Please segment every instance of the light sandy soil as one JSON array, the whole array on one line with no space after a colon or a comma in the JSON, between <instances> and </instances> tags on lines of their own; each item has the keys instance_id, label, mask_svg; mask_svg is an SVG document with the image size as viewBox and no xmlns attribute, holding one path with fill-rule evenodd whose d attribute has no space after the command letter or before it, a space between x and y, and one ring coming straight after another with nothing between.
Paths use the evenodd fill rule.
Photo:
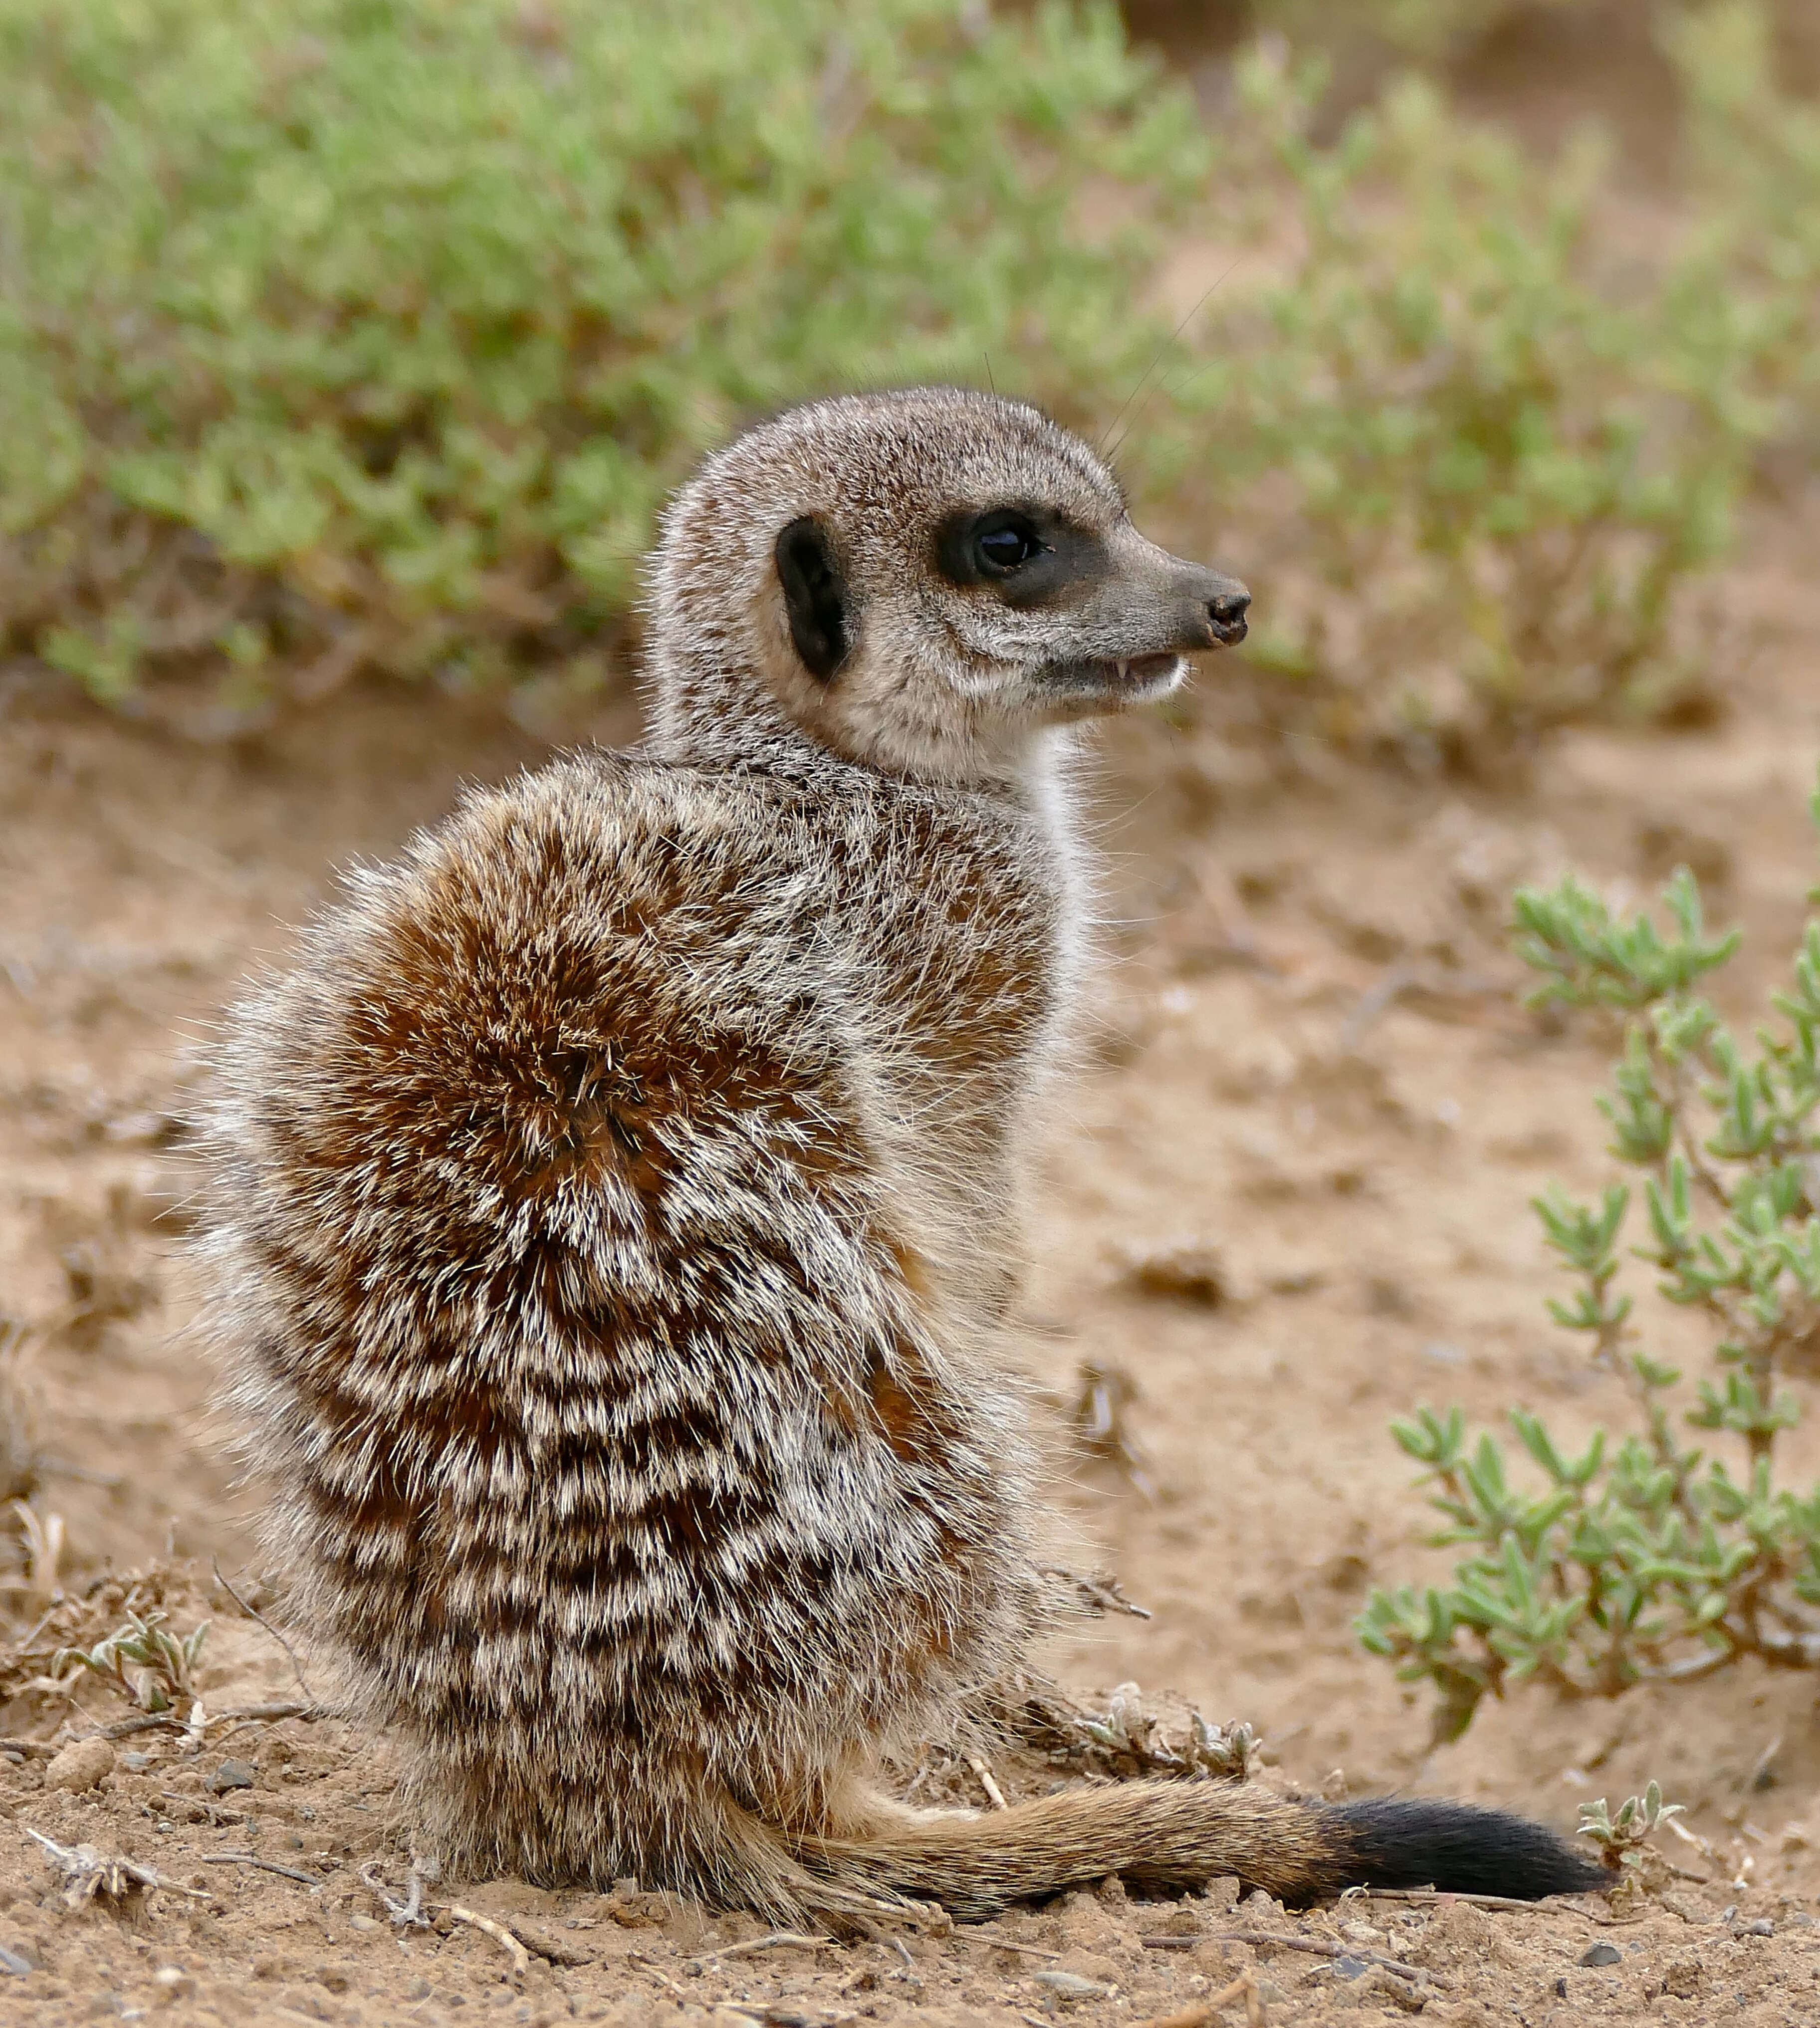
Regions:
<instances>
[{"instance_id":1,"label":"light sandy soil","mask_svg":"<svg viewBox=\"0 0 1820 2028\"><path fill-rule=\"evenodd\" d=\"M168 1726L119 1737L97 1786L54 1788L35 1743L0 1767L0 2020L684 2022L1183 2022L1246 1970L1271 2025L1420 2012L1437 2022L1807 2022L1820 2013L1820 1737L1811 1679L1744 1669L1685 1689L1571 1706L1523 1693L1430 1753L1426 1716L1350 1630L1367 1588L1441 1568L1385 1422L1417 1401L1460 1401L1479 1419L1523 1401L1576 1432L1623 1405L1542 1314L1552 1280L1526 1200L1552 1175L1585 1190L1605 1174L1593 1097L1606 1045L1519 1012L1499 927L1511 886L1569 863L1641 890L1687 857L1750 940L1730 994L1747 1010L1792 943L1816 863L1803 808L1820 753L1819 610L1793 552L1737 579L1735 599L1774 624L1724 724L1694 737L1574 735L1537 772L1494 793L1325 767L1290 783L1207 733L1124 727L1099 771L1112 947L1089 1072L1071 1092L1045 1168L1025 1340L1040 1381L1066 1405L1086 1360L1127 1375L1141 1477L1082 1456L1064 1494L1070 1517L1152 1619L1111 1618L1052 1662L1083 1691L1134 1682L1260 1727L1274 1762L1261 1778L1332 1793L1404 1789L1515 1804L1570 1829L1578 1801L1661 1780L1711 1852L1672 1851L1700 1874L1633 1919L1588 1900L1517 1912L1374 1900L1298 1917L1223 1895L1144 1907L1110 1887L976 1930L726 1954L757 1926L640 1896L549 1895L505 1882L430 1890L524 1931L532 1956L449 1915L395 1932L382 1900L406 1874L386 1745L320 1718L215 1726L199 1753ZM264 1604L248 1526L257 1489L235 1487L193 1333L198 1303L181 1264L185 1054L227 996L356 854L383 853L446 808L461 777L498 777L537 755L531 740L408 694L361 695L239 754L183 746L17 687L0 723L0 1310L31 1323L46 1393L36 1514L63 1518L65 1604L46 1626L24 1580L9 1596L0 1735L54 1745L129 1717L128 1702L94 1680L76 1708L23 1688L64 1641L92 1641L159 1597L179 1631L211 1622L198 1680L210 1713L303 1700L286 1654L212 1574ZM32 1832L154 1869L161 1890L67 1908ZM1224 1287L1214 1302L1146 1295L1127 1273L1131 1253L1177 1239L1215 1249ZM1237 1933L1338 1948L1347 1962ZM0 1567L23 1565L14 1525Z\"/></svg>"}]
</instances>

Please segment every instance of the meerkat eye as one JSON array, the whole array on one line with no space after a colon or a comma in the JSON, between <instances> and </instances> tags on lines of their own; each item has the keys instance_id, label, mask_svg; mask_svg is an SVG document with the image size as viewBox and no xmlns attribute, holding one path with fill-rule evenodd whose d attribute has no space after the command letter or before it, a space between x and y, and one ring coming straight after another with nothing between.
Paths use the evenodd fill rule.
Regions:
<instances>
[{"instance_id":1,"label":"meerkat eye","mask_svg":"<svg viewBox=\"0 0 1820 2028\"><path fill-rule=\"evenodd\" d=\"M975 552L982 570L993 575L1012 572L1043 551L1044 547L1030 523L1019 515L997 518L975 534Z\"/></svg>"}]
</instances>

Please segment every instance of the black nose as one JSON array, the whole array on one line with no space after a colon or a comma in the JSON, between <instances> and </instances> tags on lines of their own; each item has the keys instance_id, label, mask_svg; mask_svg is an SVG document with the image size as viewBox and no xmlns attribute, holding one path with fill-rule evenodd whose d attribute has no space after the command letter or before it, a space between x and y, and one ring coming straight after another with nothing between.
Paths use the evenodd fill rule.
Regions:
<instances>
[{"instance_id":1,"label":"black nose","mask_svg":"<svg viewBox=\"0 0 1820 2028\"><path fill-rule=\"evenodd\" d=\"M1224 646L1235 645L1245 638L1247 631L1245 616L1251 601L1249 593L1241 587L1235 587L1211 599L1208 608L1215 635Z\"/></svg>"}]
</instances>

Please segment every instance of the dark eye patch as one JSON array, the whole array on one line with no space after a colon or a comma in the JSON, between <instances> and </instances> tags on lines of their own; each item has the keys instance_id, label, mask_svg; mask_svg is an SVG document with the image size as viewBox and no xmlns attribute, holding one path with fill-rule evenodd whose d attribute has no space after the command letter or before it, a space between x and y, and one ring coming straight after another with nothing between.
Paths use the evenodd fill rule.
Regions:
<instances>
[{"instance_id":1,"label":"dark eye patch","mask_svg":"<svg viewBox=\"0 0 1820 2028\"><path fill-rule=\"evenodd\" d=\"M1098 535L1064 520L1052 510L1033 505L1006 503L983 510L965 509L949 517L937 531L935 563L939 573L956 586L990 587L1008 604L1019 608L1043 605L1081 590L1103 575L1108 565L1104 545Z\"/></svg>"}]
</instances>

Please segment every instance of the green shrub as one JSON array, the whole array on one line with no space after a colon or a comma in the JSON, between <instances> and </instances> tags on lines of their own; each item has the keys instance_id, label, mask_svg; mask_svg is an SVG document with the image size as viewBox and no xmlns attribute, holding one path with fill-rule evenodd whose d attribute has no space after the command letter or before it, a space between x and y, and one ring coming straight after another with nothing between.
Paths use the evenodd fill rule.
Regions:
<instances>
[{"instance_id":1,"label":"green shrub","mask_svg":"<svg viewBox=\"0 0 1820 2028\"><path fill-rule=\"evenodd\" d=\"M1306 45L1378 43L1408 57L1433 62L1458 56L1499 28L1541 15L1593 11L1600 0L1260 0L1252 10L1255 18Z\"/></svg>"},{"instance_id":2,"label":"green shrub","mask_svg":"<svg viewBox=\"0 0 1820 2028\"><path fill-rule=\"evenodd\" d=\"M1820 105L1790 96L1781 86L1772 18L1762 6L1721 0L1672 16L1663 38L1688 100L1691 149L1704 203L1701 252L1711 279L1715 313L1729 324L1751 394L1766 405L1765 435L1804 450L1810 461L1820 444L1817 397L1820 397Z\"/></svg>"},{"instance_id":3,"label":"green shrub","mask_svg":"<svg viewBox=\"0 0 1820 2028\"><path fill-rule=\"evenodd\" d=\"M1744 13L1702 13L1683 33L1715 135L1764 121L1761 168L1716 168L1704 223L1640 268L1607 254L1604 164L1591 143L1546 168L1406 80L1328 144L1316 140L1319 75L1262 43L1239 65L1234 104L1211 126L1127 47L1110 7L1056 1L996 16L979 0L702 0L690 9L565 0L0 0L0 652L39 657L131 706L166 672L208 676L222 727L372 668L454 686L587 683L620 661L657 505L701 450L767 408L828 388L939 376L1027 393L1091 435L1111 424L1134 489L1199 545L1259 579L1253 667L1269 716L1359 746L1382 741L1486 765L1552 724L1670 701L1711 677L1700 597L1761 445L1796 427L1814 314L1799 204L1807 129L1773 91ZM1173 339L1155 305L1166 229L1241 256Z\"/></svg>"},{"instance_id":4,"label":"green shrub","mask_svg":"<svg viewBox=\"0 0 1820 2028\"><path fill-rule=\"evenodd\" d=\"M1619 920L1578 882L1518 894L1519 951L1543 979L1533 1001L1579 1011L1622 1009L1626 1038L1602 1110L1612 1128L1611 1154L1641 1180L1644 1227L1629 1253L1655 1269L1659 1298L1696 1314L1710 1334L1711 1362L1678 1419L1681 1374L1649 1349L1618 1253L1633 1203L1632 1186L1615 1180L1597 1205L1574 1201L1556 1186L1534 1204L1549 1245L1575 1282L1572 1300L1548 1305L1556 1323L1589 1340L1595 1360L1627 1382L1635 1408L1632 1426L1614 1436L1598 1429L1578 1456L1564 1452L1540 1416L1514 1409L1509 1419L1538 1476L1519 1486L1491 1435L1470 1439L1461 1411L1422 1408L1393 1434L1421 1466L1446 1528L1434 1540L1467 1548L1448 1586L1374 1591L1359 1623L1366 1646L1438 1691L1437 1737L1463 1731L1482 1697L1530 1678L1571 1694L1615 1695L1637 1682L1683 1682L1752 1654L1780 1666L1820 1667L1820 1488L1803 1494L1777 1481L1776 1443L1802 1412L1789 1375L1811 1376L1820 1336L1820 917L1810 920L1775 1016L1748 1047L1732 1034L1697 987L1736 950L1738 938L1707 934L1694 881L1684 868L1665 890L1666 931L1644 919ZM1685 1445L1677 1420L1703 1433L1729 1457Z\"/></svg>"},{"instance_id":5,"label":"green shrub","mask_svg":"<svg viewBox=\"0 0 1820 2028\"><path fill-rule=\"evenodd\" d=\"M1714 296L1712 235L1664 252L1646 272L1613 267L1600 236L1605 160L1592 139L1544 166L1497 133L1460 120L1426 82L1405 78L1326 148L1309 138L1320 78L1264 47L1239 67L1239 116L1226 124L1228 239L1255 250L1215 294L1194 344L1215 365L1182 398L1217 436L1220 457L1189 484L1190 496L1277 563L1251 650L1285 680L1279 708L1345 741L1430 739L1456 755L1496 751L1558 723L1674 701L1707 673L1696 591L1729 543L1733 513L1770 413L1747 387L1748 333Z\"/></svg>"},{"instance_id":6,"label":"green shrub","mask_svg":"<svg viewBox=\"0 0 1820 2028\"><path fill-rule=\"evenodd\" d=\"M1204 161L1189 103L1128 54L1110 8L1052 4L1002 21L963 0L694 0L688 7L581 0L0 0L0 231L9 275L0 308L0 603L12 650L38 653L117 700L163 670L217 669L231 716L283 686L309 696L365 664L468 683L535 667L587 675L627 610L656 505L698 453L755 413L812 390L937 376L1018 388L1081 423L1105 414L1153 357L1156 334L1131 302L1149 257L1142 221ZM1132 225L1090 234L1082 209L1110 184L1142 190Z\"/></svg>"}]
</instances>

